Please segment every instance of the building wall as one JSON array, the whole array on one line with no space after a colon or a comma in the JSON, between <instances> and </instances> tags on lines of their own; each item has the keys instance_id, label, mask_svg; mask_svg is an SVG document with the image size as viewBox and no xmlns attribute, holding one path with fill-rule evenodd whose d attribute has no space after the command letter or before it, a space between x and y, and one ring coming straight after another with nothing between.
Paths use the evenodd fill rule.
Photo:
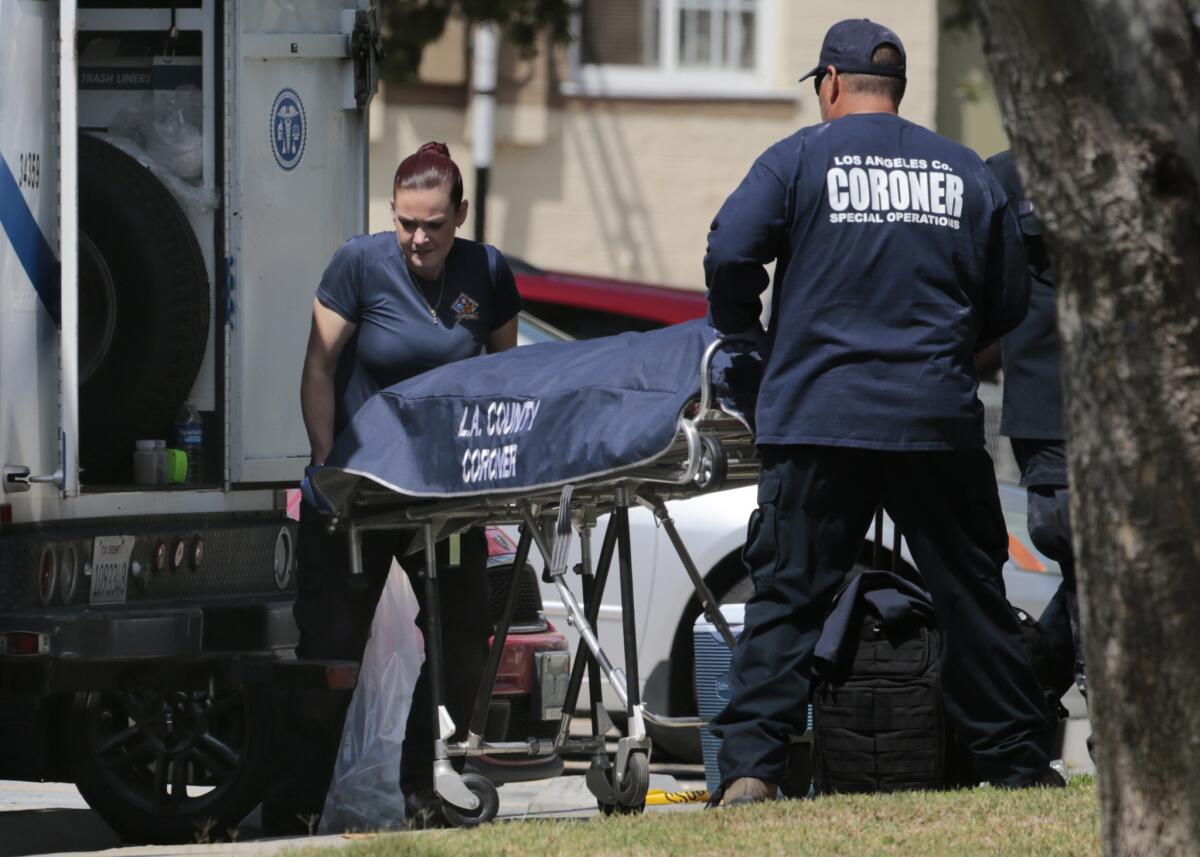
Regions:
<instances>
[{"instance_id":1,"label":"building wall","mask_svg":"<svg viewBox=\"0 0 1200 857\"><path fill-rule=\"evenodd\" d=\"M798 84L795 79L815 65L823 35L831 23L846 17L869 17L893 27L905 42L909 63L909 83L901 115L930 127L938 116L939 0L909 0L896 15L896 4L882 0L848 0L837 5L775 0L768 90L749 98L617 98L562 94L561 82L570 78L569 49L545 47L534 59L520 59L507 50L502 54L496 151L488 202L487 241L538 266L703 289L702 261L709 222L761 150L802 126L820 121L811 83ZM466 178L468 200L474 193L464 32L459 26L426 51L420 86L392 89L372 107L371 222L374 229L390 228L388 203L395 164L424 141L445 140ZM462 234L471 238L471 218Z\"/></svg>"},{"instance_id":2,"label":"building wall","mask_svg":"<svg viewBox=\"0 0 1200 857\"><path fill-rule=\"evenodd\" d=\"M999 109L984 58L982 38L976 29L949 28L942 31L939 42L939 67L935 127L939 132L976 150L985 158L1006 148L1008 144ZM947 16L956 4L955 0L941 0L942 14Z\"/></svg>"}]
</instances>

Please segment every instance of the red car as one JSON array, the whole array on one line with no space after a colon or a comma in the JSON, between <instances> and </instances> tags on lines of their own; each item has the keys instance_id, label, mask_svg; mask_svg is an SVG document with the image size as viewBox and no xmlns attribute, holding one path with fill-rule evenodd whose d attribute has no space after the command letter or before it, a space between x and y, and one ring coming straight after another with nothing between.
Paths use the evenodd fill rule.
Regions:
<instances>
[{"instance_id":1,"label":"red car","mask_svg":"<svg viewBox=\"0 0 1200 857\"><path fill-rule=\"evenodd\" d=\"M484 737L490 741L522 740L533 737L552 740L557 733L570 663L569 647L566 639L547 619L543 611L537 577L531 565L527 564L520 572L518 600L499 668ZM476 757L468 762L468 768L483 774L497 785L557 776L562 771L562 762L558 755L540 758L518 755ZM489 553L488 568L493 621L500 618L509 584L514 573L513 562L517 544L500 528L488 526L487 531Z\"/></svg>"},{"instance_id":2,"label":"red car","mask_svg":"<svg viewBox=\"0 0 1200 857\"><path fill-rule=\"evenodd\" d=\"M590 338L633 330L644 331L705 316L708 307L705 292L585 275L542 270L517 257L506 256L515 276L525 309L532 314L576 338Z\"/></svg>"}]
</instances>

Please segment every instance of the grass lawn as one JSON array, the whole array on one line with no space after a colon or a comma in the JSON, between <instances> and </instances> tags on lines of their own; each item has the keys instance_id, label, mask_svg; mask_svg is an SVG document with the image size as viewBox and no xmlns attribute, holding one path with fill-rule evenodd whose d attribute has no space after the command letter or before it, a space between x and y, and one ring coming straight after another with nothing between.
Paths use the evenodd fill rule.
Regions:
<instances>
[{"instance_id":1,"label":"grass lawn","mask_svg":"<svg viewBox=\"0 0 1200 857\"><path fill-rule=\"evenodd\" d=\"M635 817L500 822L472 830L382 834L351 846L324 850L325 855L341 857L508 855L512 857L607 857L613 855L681 857L757 855L1011 855L1015 857L1099 854L1096 785L1091 777L1077 777L1067 789L1034 789L1019 791L980 789L952 792L912 792L883 796L837 796L808 801L788 801L725 810L654 813ZM310 848L304 855L320 853Z\"/></svg>"}]
</instances>

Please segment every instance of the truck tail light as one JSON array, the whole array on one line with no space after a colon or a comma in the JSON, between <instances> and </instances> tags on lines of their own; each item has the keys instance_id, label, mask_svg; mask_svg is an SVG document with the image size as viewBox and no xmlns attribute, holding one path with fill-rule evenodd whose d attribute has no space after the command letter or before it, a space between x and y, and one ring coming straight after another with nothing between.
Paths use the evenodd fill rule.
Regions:
<instances>
[{"instance_id":1,"label":"truck tail light","mask_svg":"<svg viewBox=\"0 0 1200 857\"><path fill-rule=\"evenodd\" d=\"M170 568L172 572L178 572L182 567L186 559L187 549L184 539L181 537L176 537L173 543L170 555Z\"/></svg>"},{"instance_id":2,"label":"truck tail light","mask_svg":"<svg viewBox=\"0 0 1200 857\"><path fill-rule=\"evenodd\" d=\"M78 555L74 546L68 546L64 551L59 573L59 589L62 602L68 605L73 599L78 581L79 574Z\"/></svg>"},{"instance_id":3,"label":"truck tail light","mask_svg":"<svg viewBox=\"0 0 1200 857\"><path fill-rule=\"evenodd\" d=\"M503 651L497 673L496 690L511 693L531 693L534 687L533 651L527 647L522 645L506 645ZM489 648L496 641L492 637L489 641Z\"/></svg>"},{"instance_id":4,"label":"truck tail light","mask_svg":"<svg viewBox=\"0 0 1200 857\"><path fill-rule=\"evenodd\" d=\"M49 637L45 634L23 631L12 631L0 635L0 654L24 656L44 654L49 652Z\"/></svg>"},{"instance_id":5,"label":"truck tail light","mask_svg":"<svg viewBox=\"0 0 1200 857\"><path fill-rule=\"evenodd\" d=\"M11 503L0 504L0 525L12 524L13 519L13 512Z\"/></svg>"},{"instance_id":6,"label":"truck tail light","mask_svg":"<svg viewBox=\"0 0 1200 857\"><path fill-rule=\"evenodd\" d=\"M273 557L273 570L275 583L278 589L285 590L289 586L292 574L293 552L293 546L291 534L287 527L283 527L278 531L275 543Z\"/></svg>"},{"instance_id":7,"label":"truck tail light","mask_svg":"<svg viewBox=\"0 0 1200 857\"><path fill-rule=\"evenodd\" d=\"M356 663L345 663L328 666L326 670L326 679L327 687L332 690L349 690L356 687L360 665Z\"/></svg>"},{"instance_id":8,"label":"truck tail light","mask_svg":"<svg viewBox=\"0 0 1200 857\"><path fill-rule=\"evenodd\" d=\"M45 546L41 554L38 575L38 591L42 605L49 605L53 597L57 580L58 566L56 552L53 546Z\"/></svg>"},{"instance_id":9,"label":"truck tail light","mask_svg":"<svg viewBox=\"0 0 1200 857\"><path fill-rule=\"evenodd\" d=\"M193 572L199 571L204 559L204 543L201 535L194 535L191 541L189 550L190 556L190 567Z\"/></svg>"}]
</instances>

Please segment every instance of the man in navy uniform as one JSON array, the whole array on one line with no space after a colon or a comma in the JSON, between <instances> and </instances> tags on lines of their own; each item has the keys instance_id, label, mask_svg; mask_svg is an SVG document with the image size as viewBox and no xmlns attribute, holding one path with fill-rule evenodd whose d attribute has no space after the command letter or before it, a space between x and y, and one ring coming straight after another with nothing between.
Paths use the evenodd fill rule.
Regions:
<instances>
[{"instance_id":1,"label":"man in navy uniform","mask_svg":"<svg viewBox=\"0 0 1200 857\"><path fill-rule=\"evenodd\" d=\"M1009 206L1017 216L1025 246L1031 289L1029 310L1026 319L1000 341L1004 383L1001 433L1009 438L1021 475L1021 485L1027 489L1028 530L1036 548L1059 564L1064 580L1039 621L1046 631L1054 691L1061 695L1074 682L1086 696L1086 683L1082 651L1070 519L1061 371L1061 349L1058 337L1054 276L1034 205L1024 193L1011 151L1002 152L986 161L1008 196Z\"/></svg>"},{"instance_id":2,"label":"man in navy uniform","mask_svg":"<svg viewBox=\"0 0 1200 857\"><path fill-rule=\"evenodd\" d=\"M845 20L827 31L817 66L803 79L814 78L823 122L800 130L763 153L712 222L705 262L711 323L723 334L759 329L760 296L770 282L763 265L775 260L772 315L763 346L766 361L756 414L762 468L743 555L755 586L730 671L731 699L712 729L723 741L719 757L724 804L770 799L783 779L789 736L803 734L813 648L833 598L857 559L874 509L881 501L902 530L934 602L943 641L941 671L947 713L982 778L1005 787L1063 783L1048 766L1049 717L1002 582L1007 538L991 460L986 452L973 356L1022 321L1029 300L1019 229L1003 190L976 154L896 115L905 85L906 54L897 34L869 20Z\"/></svg>"}]
</instances>

